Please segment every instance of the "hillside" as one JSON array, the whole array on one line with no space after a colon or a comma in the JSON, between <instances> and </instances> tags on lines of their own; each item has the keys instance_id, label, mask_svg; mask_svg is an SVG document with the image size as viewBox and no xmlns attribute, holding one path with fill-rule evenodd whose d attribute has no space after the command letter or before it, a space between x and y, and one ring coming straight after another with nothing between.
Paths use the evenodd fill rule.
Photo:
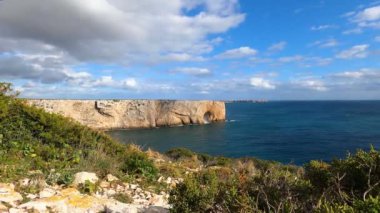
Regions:
<instances>
[{"instance_id":1,"label":"hillside","mask_svg":"<svg viewBox=\"0 0 380 213\"><path fill-rule=\"evenodd\" d=\"M149 150L145 152L133 145L123 145L101 132L93 130L67 118L29 106L17 98L10 84L0 83L0 211L41 211L49 210L78 212L90 210L97 211L114 211L165 212L169 210L175 212L380 212L380 153L372 147L368 152L359 150L355 155L348 155L346 159L335 160L331 162L312 161L303 167L288 165L251 158L234 159L198 154L186 149L173 149L164 154Z\"/></svg>"}]
</instances>

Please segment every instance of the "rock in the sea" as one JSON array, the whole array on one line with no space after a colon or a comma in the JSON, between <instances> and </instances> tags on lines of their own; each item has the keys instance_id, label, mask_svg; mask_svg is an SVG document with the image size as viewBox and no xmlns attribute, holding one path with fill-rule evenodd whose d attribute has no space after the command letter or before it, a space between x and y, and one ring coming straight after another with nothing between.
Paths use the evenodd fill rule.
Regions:
<instances>
[{"instance_id":1,"label":"rock in the sea","mask_svg":"<svg viewBox=\"0 0 380 213\"><path fill-rule=\"evenodd\" d=\"M49 112L55 112L74 119L85 125L98 129L149 128L153 127L182 125L193 124L204 124L212 122L225 120L225 103L220 101L194 101L136 100L46 100L28 100L27 103L44 109Z\"/></svg>"},{"instance_id":2,"label":"rock in the sea","mask_svg":"<svg viewBox=\"0 0 380 213\"><path fill-rule=\"evenodd\" d=\"M96 183L99 179L95 173L84 172L80 172L75 174L73 184L74 185L84 184L86 181L86 180L91 182L92 183Z\"/></svg>"}]
</instances>

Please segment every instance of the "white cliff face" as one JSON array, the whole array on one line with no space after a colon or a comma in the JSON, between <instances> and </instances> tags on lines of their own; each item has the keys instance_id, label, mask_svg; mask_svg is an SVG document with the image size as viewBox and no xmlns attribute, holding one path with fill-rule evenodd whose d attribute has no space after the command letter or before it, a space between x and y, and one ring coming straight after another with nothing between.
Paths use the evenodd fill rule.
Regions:
<instances>
[{"instance_id":1,"label":"white cliff face","mask_svg":"<svg viewBox=\"0 0 380 213\"><path fill-rule=\"evenodd\" d=\"M216 101L176 101L154 100L27 100L27 103L43 109L49 112L58 113L71 118L87 126L98 129L118 129L141 128L148 128L164 126L169 126L193 124L203 124L211 122L221 121L225 121L225 106L224 102Z\"/></svg>"}]
</instances>

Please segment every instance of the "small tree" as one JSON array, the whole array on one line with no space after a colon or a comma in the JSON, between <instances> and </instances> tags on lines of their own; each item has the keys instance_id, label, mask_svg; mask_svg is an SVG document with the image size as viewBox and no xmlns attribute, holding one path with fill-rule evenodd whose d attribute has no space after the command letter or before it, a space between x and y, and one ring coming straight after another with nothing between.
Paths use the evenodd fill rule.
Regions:
<instances>
[{"instance_id":1,"label":"small tree","mask_svg":"<svg viewBox=\"0 0 380 213\"><path fill-rule=\"evenodd\" d=\"M8 114L10 102L16 97L17 97L19 93L14 91L11 83L1 82L0 83L0 118L2 118L6 116Z\"/></svg>"}]
</instances>

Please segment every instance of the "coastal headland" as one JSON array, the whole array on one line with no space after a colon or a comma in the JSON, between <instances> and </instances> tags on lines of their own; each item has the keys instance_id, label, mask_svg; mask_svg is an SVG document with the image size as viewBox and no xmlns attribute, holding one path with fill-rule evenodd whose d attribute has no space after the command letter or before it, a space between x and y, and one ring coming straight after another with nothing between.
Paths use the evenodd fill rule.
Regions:
<instances>
[{"instance_id":1,"label":"coastal headland","mask_svg":"<svg viewBox=\"0 0 380 213\"><path fill-rule=\"evenodd\" d=\"M97 129L103 129L107 130L112 129L151 128L157 127L197 124L206 124L212 122L224 121L226 116L225 103L221 101L188 101L166 100L65 100L43 99L29 99L26 103L41 108L48 112L58 113L64 116L69 117L79 122L84 125Z\"/></svg>"}]
</instances>

